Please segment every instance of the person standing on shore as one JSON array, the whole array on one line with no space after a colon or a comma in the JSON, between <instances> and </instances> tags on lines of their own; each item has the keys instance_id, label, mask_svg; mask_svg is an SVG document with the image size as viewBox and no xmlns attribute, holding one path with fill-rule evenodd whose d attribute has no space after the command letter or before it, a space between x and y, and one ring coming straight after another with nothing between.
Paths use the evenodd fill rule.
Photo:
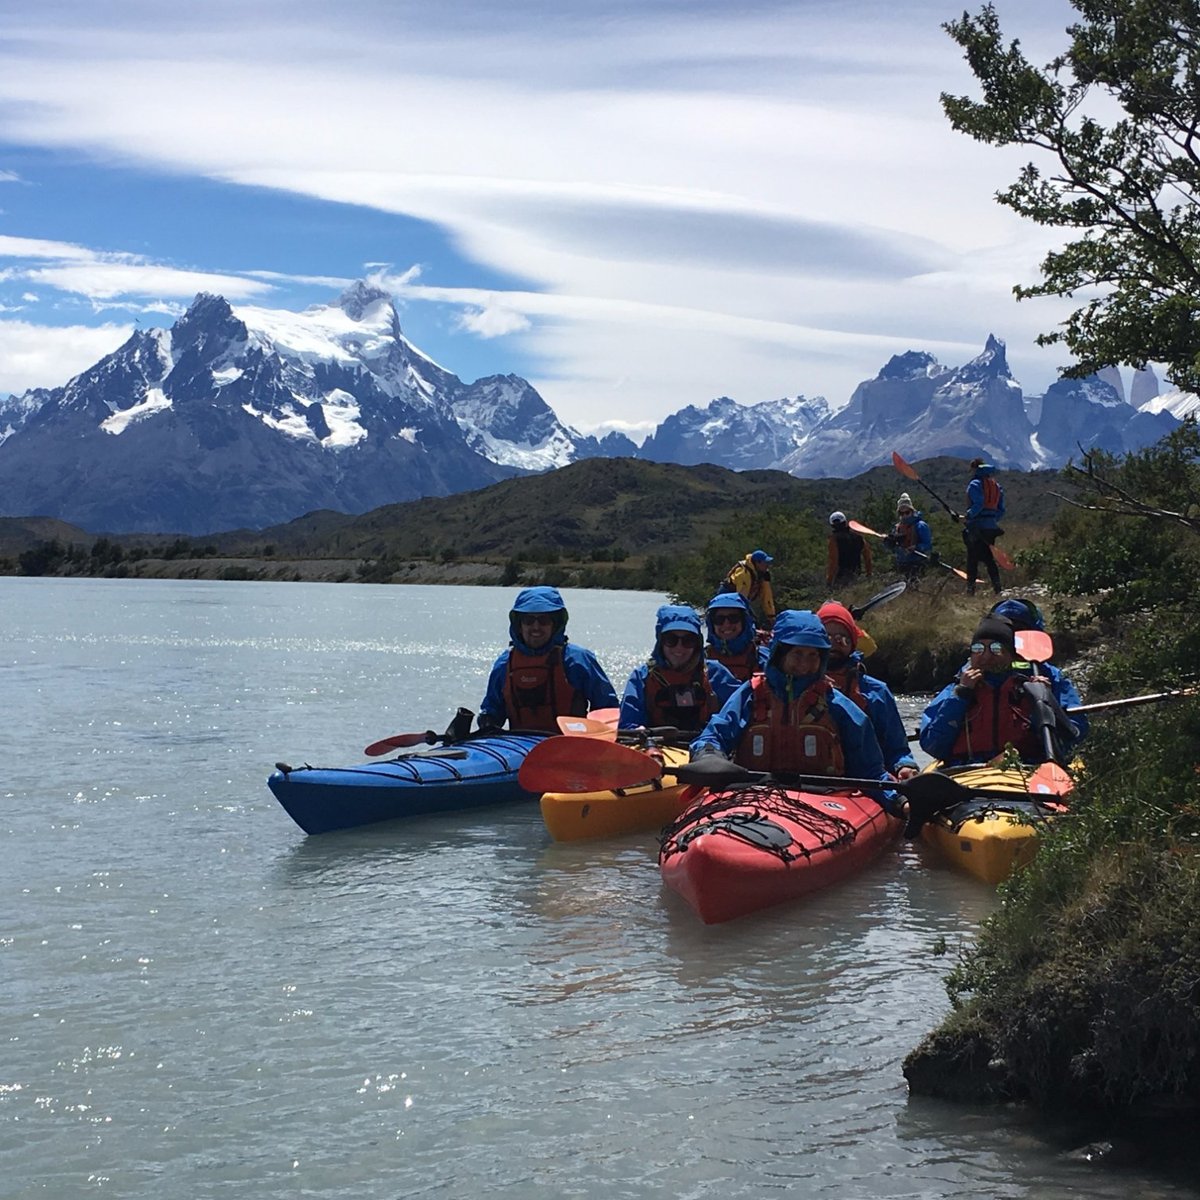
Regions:
<instances>
[{"instance_id":1,"label":"person standing on shore","mask_svg":"<svg viewBox=\"0 0 1200 1200\"><path fill-rule=\"evenodd\" d=\"M861 534L851 530L845 512L835 511L829 515L830 531L828 541L826 580L827 586L842 585L855 581L861 573L869 577L873 574L872 550Z\"/></svg>"},{"instance_id":2,"label":"person standing on shore","mask_svg":"<svg viewBox=\"0 0 1200 1200\"><path fill-rule=\"evenodd\" d=\"M902 493L898 500L896 512L896 520L883 541L892 551L896 568L904 577L911 587L915 585L929 563L932 551L932 533L922 514L915 509L908 493Z\"/></svg>"},{"instance_id":3,"label":"person standing on shore","mask_svg":"<svg viewBox=\"0 0 1200 1200\"><path fill-rule=\"evenodd\" d=\"M975 594L980 564L985 568L995 594L1000 594L1001 588L999 569L992 552L992 545L1003 532L998 523L1005 513L1004 488L994 479L995 467L980 458L971 460L972 477L966 488L968 508L960 517L964 524L962 535L967 555L966 569L968 594Z\"/></svg>"},{"instance_id":4,"label":"person standing on shore","mask_svg":"<svg viewBox=\"0 0 1200 1200\"><path fill-rule=\"evenodd\" d=\"M775 559L761 549L756 549L734 565L728 573L722 586L722 592L735 592L743 597L750 606L759 629L771 630L776 616L776 610L771 581L771 567Z\"/></svg>"}]
</instances>

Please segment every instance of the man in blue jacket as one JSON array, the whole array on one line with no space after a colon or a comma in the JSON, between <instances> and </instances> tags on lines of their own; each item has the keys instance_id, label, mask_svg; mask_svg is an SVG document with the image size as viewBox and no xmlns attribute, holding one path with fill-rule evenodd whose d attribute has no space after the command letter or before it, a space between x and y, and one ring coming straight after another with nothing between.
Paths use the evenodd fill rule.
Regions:
<instances>
[{"instance_id":1,"label":"man in blue jacket","mask_svg":"<svg viewBox=\"0 0 1200 1200\"><path fill-rule=\"evenodd\" d=\"M707 754L724 754L747 768L781 774L841 776L880 780L881 787L875 798L889 811L901 815L904 808L899 797L885 786L892 781L886 770L876 736L864 711L835 689L826 674L831 641L820 619L810 611L786 610L776 616L766 672L741 686L707 725L691 747L693 760Z\"/></svg>"},{"instance_id":2,"label":"man in blue jacket","mask_svg":"<svg viewBox=\"0 0 1200 1200\"><path fill-rule=\"evenodd\" d=\"M546 586L524 588L518 595L509 616L510 648L498 657L492 668L478 719L480 729L501 728L507 719L510 729L558 731L556 718L563 715L584 716L592 709L617 707L617 694L593 652L568 642L566 631L568 614L558 589Z\"/></svg>"},{"instance_id":3,"label":"man in blue jacket","mask_svg":"<svg viewBox=\"0 0 1200 1200\"><path fill-rule=\"evenodd\" d=\"M883 542L891 549L896 567L905 577L911 586L915 585L929 563L932 550L932 533L921 512L915 509L908 493L902 493L897 503L896 520Z\"/></svg>"},{"instance_id":4,"label":"man in blue jacket","mask_svg":"<svg viewBox=\"0 0 1200 1200\"><path fill-rule=\"evenodd\" d=\"M738 688L739 682L721 663L705 658L699 617L689 606L663 605L656 613L655 644L649 661L633 669L626 685L620 707L619 728L671 726L689 732L698 732Z\"/></svg>"},{"instance_id":5,"label":"man in blue jacket","mask_svg":"<svg viewBox=\"0 0 1200 1200\"><path fill-rule=\"evenodd\" d=\"M999 569L992 552L992 545L1003 532L998 523L1005 513L1004 488L994 479L995 467L979 457L969 463L973 473L966 489L968 508L961 518L964 523L962 534L967 553L966 569L968 594L975 593L980 564L984 566L995 594L1000 594L1001 588Z\"/></svg>"}]
</instances>

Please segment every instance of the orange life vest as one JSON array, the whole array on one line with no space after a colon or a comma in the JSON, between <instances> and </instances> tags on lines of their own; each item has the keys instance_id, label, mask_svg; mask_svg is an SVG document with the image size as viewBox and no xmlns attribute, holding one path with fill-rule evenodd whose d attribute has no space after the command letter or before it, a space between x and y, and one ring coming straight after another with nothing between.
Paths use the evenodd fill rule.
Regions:
<instances>
[{"instance_id":1,"label":"orange life vest","mask_svg":"<svg viewBox=\"0 0 1200 1200\"><path fill-rule=\"evenodd\" d=\"M556 646L548 654L528 655L514 648L510 649L503 692L510 729L557 731L556 717L560 715L585 716L588 710L586 695L572 685L566 676L561 647Z\"/></svg>"},{"instance_id":2,"label":"orange life vest","mask_svg":"<svg viewBox=\"0 0 1200 1200\"><path fill-rule=\"evenodd\" d=\"M651 661L644 692L644 704L647 722L651 726L673 726L680 729L698 732L720 707L707 676L704 657L700 657L696 666L688 670L675 670Z\"/></svg>"},{"instance_id":3,"label":"orange life vest","mask_svg":"<svg viewBox=\"0 0 1200 1200\"><path fill-rule=\"evenodd\" d=\"M899 547L907 551L911 551L915 548L917 535L916 522L909 523L901 521L896 523L892 528L890 532L891 537L897 542Z\"/></svg>"},{"instance_id":4,"label":"orange life vest","mask_svg":"<svg viewBox=\"0 0 1200 1200\"><path fill-rule=\"evenodd\" d=\"M1001 490L999 484L990 476L982 478L982 511L980 515L998 515L1001 497Z\"/></svg>"},{"instance_id":5,"label":"orange life vest","mask_svg":"<svg viewBox=\"0 0 1200 1200\"><path fill-rule=\"evenodd\" d=\"M1023 760L1042 761L1042 747L1032 726L1028 709L1021 698L1022 675L1014 674L1008 676L997 689L984 683L975 689L975 703L969 707L965 721L950 752L950 758L959 761L982 762L995 757L1004 751L1006 744L1011 743Z\"/></svg>"},{"instance_id":6,"label":"orange life vest","mask_svg":"<svg viewBox=\"0 0 1200 1200\"><path fill-rule=\"evenodd\" d=\"M788 702L775 695L764 676L754 676L751 720L740 740L734 756L736 762L750 769L772 772L838 776L844 774L844 758L839 730L832 716L829 703L833 685L826 677L818 680L796 699Z\"/></svg>"},{"instance_id":7,"label":"orange life vest","mask_svg":"<svg viewBox=\"0 0 1200 1200\"><path fill-rule=\"evenodd\" d=\"M706 648L707 658L723 665L741 682L749 680L759 669L759 657L757 644L752 639L750 644L740 652L720 652L710 643Z\"/></svg>"},{"instance_id":8,"label":"orange life vest","mask_svg":"<svg viewBox=\"0 0 1200 1200\"><path fill-rule=\"evenodd\" d=\"M851 663L838 674L830 671L830 678L835 687L858 706L869 719L871 715L867 700L861 689L860 682L860 671Z\"/></svg>"}]
</instances>

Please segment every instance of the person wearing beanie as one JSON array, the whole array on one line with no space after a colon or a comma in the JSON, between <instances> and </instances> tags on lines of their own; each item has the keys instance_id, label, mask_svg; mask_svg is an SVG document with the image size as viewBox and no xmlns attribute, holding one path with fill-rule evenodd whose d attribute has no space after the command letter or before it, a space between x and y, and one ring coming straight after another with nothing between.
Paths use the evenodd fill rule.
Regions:
<instances>
[{"instance_id":1,"label":"person wearing beanie","mask_svg":"<svg viewBox=\"0 0 1200 1200\"><path fill-rule=\"evenodd\" d=\"M838 690L854 702L868 717L880 746L885 766L897 779L904 780L918 773L918 768L909 750L907 735L893 695L884 681L867 674L859 644L865 634L845 605L829 600L816 611L830 639L831 647L826 672Z\"/></svg>"},{"instance_id":2,"label":"person wearing beanie","mask_svg":"<svg viewBox=\"0 0 1200 1200\"><path fill-rule=\"evenodd\" d=\"M610 680L592 652L569 642L566 633L568 614L559 590L546 585L520 590L509 615L510 647L495 660L478 716L479 729L501 728L507 719L510 729L539 730L556 733L558 715L585 716L590 709L617 707L618 700Z\"/></svg>"},{"instance_id":3,"label":"person wearing beanie","mask_svg":"<svg viewBox=\"0 0 1200 1200\"><path fill-rule=\"evenodd\" d=\"M720 663L741 683L765 668L767 661L767 647L758 643L756 626L752 610L746 600L736 592L723 592L716 595L708 602L705 619L708 635L706 647L707 658Z\"/></svg>"},{"instance_id":4,"label":"person wearing beanie","mask_svg":"<svg viewBox=\"0 0 1200 1200\"><path fill-rule=\"evenodd\" d=\"M740 682L721 663L705 659L700 619L691 607L665 604L657 610L654 647L648 661L631 671L620 705L619 728L671 726L689 732L698 732L738 688Z\"/></svg>"},{"instance_id":5,"label":"person wearing beanie","mask_svg":"<svg viewBox=\"0 0 1200 1200\"><path fill-rule=\"evenodd\" d=\"M922 513L916 510L908 493L902 493L897 504L895 522L884 539L884 544L891 549L896 569L903 575L911 588L916 586L921 575L930 562L932 553L932 535L931 530Z\"/></svg>"},{"instance_id":6,"label":"person wearing beanie","mask_svg":"<svg viewBox=\"0 0 1200 1200\"><path fill-rule=\"evenodd\" d=\"M834 510L829 517L829 532L827 553L826 582L828 586L844 585L853 581L861 574L871 577L873 570L873 560L872 549L863 536L850 529L846 513Z\"/></svg>"},{"instance_id":7,"label":"person wearing beanie","mask_svg":"<svg viewBox=\"0 0 1200 1200\"><path fill-rule=\"evenodd\" d=\"M1010 745L1025 763L1046 762L1046 743L1035 717L1037 696L1024 685L1036 678L1049 685L1056 744L1063 755L1087 733L1088 723L1083 713L1068 718L1064 710L1081 704L1079 694L1069 679L1058 670L1049 675L1036 665L1016 661L1015 631L1011 622L1000 616L988 615L979 622L972 639L969 658L952 683L948 684L927 707L920 722L919 741L924 751L948 764L985 763L1003 754Z\"/></svg>"},{"instance_id":8,"label":"person wearing beanie","mask_svg":"<svg viewBox=\"0 0 1200 1200\"><path fill-rule=\"evenodd\" d=\"M873 729L864 712L834 687L826 675L831 643L821 619L811 611L785 610L779 614L774 627L766 670L740 686L692 744L692 760L713 754L721 754L750 769L776 773L878 779L882 787L875 797L889 812L904 816L903 799L886 787L891 782Z\"/></svg>"},{"instance_id":9,"label":"person wearing beanie","mask_svg":"<svg viewBox=\"0 0 1200 1200\"><path fill-rule=\"evenodd\" d=\"M1005 513L1004 488L994 479L995 467L981 458L975 458L970 463L972 475L966 489L968 507L965 513L955 518L963 521L962 537L967 550L967 594L975 594L980 565L985 568L995 594L999 594L1001 590L999 570L990 547L1004 531L998 524Z\"/></svg>"},{"instance_id":10,"label":"person wearing beanie","mask_svg":"<svg viewBox=\"0 0 1200 1200\"><path fill-rule=\"evenodd\" d=\"M721 592L735 592L743 597L749 604L759 627L769 630L775 620L776 608L771 581L771 567L775 559L761 549L756 549L734 564L726 576L721 586Z\"/></svg>"}]
</instances>

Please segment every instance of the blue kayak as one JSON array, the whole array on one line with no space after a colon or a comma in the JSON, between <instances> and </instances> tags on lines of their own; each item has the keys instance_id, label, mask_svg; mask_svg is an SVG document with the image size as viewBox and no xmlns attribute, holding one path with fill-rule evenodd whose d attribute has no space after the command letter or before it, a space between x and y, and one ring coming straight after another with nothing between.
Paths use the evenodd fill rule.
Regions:
<instances>
[{"instance_id":1,"label":"blue kayak","mask_svg":"<svg viewBox=\"0 0 1200 1200\"><path fill-rule=\"evenodd\" d=\"M432 814L537 798L518 784L517 773L530 749L548 735L540 733L498 733L476 735L448 746L405 753L385 761L340 768L304 767L292 768L280 763L267 784L286 812L309 835L406 817Z\"/></svg>"}]
</instances>

